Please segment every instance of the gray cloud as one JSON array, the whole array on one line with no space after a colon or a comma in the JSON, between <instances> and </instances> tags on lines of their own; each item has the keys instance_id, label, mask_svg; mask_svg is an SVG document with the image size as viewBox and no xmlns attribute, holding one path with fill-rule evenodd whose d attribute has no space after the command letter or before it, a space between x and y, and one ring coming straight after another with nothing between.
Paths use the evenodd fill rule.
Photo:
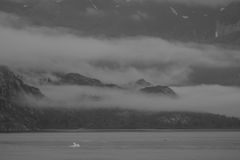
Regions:
<instances>
[{"instance_id":1,"label":"gray cloud","mask_svg":"<svg viewBox=\"0 0 240 160\"><path fill-rule=\"evenodd\" d=\"M157 83L178 84L187 81L192 66L205 66L221 68L222 67L239 66L240 57L237 50L226 49L211 45L203 45L190 43L170 42L157 38L143 37L112 39L99 39L88 37L77 37L66 32L61 33L61 30L56 30L48 28L37 28L25 27L21 29L15 29L2 24L0 27L0 49L1 47L0 63L21 68L28 68L49 71L55 71L76 72L98 78L108 82L123 83L141 78L145 78ZM6 20L1 21L6 23Z\"/></svg>"},{"instance_id":2,"label":"gray cloud","mask_svg":"<svg viewBox=\"0 0 240 160\"><path fill-rule=\"evenodd\" d=\"M13 28L9 26L17 21L14 16L6 14L0 16L0 54L0 64L4 64L16 69L20 69L28 72L39 70L47 72L56 71L71 72L75 72L100 79L105 81L119 83L124 83L135 80L139 78L143 78L159 84L181 84L187 81L192 70L192 66L203 66L219 68L232 67L239 66L240 57L238 49L228 49L217 46L191 43L169 42L158 38L144 37L125 38L115 39L98 39L90 37L78 37L68 33L61 30L48 28L34 28L26 26L18 27ZM40 86L43 93L55 101L46 103L56 105L56 100L58 105L65 101L64 106L80 105L79 98L83 95L91 95L103 97L99 102L87 102L81 105L103 106L115 106L141 109L164 110L184 110L209 112L240 116L239 103L239 89L230 87L214 86L178 87L172 88L180 95L179 99L162 98L140 94L130 91L111 90L71 86Z\"/></svg>"},{"instance_id":3,"label":"gray cloud","mask_svg":"<svg viewBox=\"0 0 240 160\"><path fill-rule=\"evenodd\" d=\"M203 85L203 86L175 87L173 88L179 96L179 98L174 99L166 97L162 97L144 94L135 91L127 90L129 91L98 88L87 87L71 86L42 86L41 89L45 95L54 101L38 101L38 105L41 106L69 107L115 107L136 109L140 110L161 111L181 111L204 112L208 112L218 114L222 114L230 116L235 116L240 117L240 106L239 108L240 100L239 98L240 94L240 88L225 87L216 85L212 85L208 86ZM95 97L100 97L94 100L92 98L88 98L88 96Z\"/></svg>"}]
</instances>

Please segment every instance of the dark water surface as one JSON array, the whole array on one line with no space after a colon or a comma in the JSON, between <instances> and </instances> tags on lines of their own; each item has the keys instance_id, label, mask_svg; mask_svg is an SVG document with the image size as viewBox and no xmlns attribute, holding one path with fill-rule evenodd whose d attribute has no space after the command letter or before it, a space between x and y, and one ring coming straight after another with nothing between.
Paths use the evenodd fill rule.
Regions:
<instances>
[{"instance_id":1,"label":"dark water surface","mask_svg":"<svg viewBox=\"0 0 240 160\"><path fill-rule=\"evenodd\" d=\"M213 132L88 132L60 133L24 133L4 134L0 134L0 160L240 160L240 132L218 132ZM68 147L74 142L81 144L80 148L72 148Z\"/></svg>"}]
</instances>

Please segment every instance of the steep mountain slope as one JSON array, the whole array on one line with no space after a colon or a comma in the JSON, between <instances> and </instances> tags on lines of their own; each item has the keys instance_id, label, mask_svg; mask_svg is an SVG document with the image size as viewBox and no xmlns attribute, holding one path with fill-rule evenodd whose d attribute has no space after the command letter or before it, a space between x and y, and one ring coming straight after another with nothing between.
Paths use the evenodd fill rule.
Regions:
<instances>
[{"instance_id":1,"label":"steep mountain slope","mask_svg":"<svg viewBox=\"0 0 240 160\"><path fill-rule=\"evenodd\" d=\"M24 105L23 106L26 96L30 96L37 99L42 98L45 96L42 94L38 88L33 87L26 84L20 79L8 68L4 66L0 66L0 131L28 131L33 129L36 127L35 122L35 110L34 108L30 108Z\"/></svg>"},{"instance_id":2,"label":"steep mountain slope","mask_svg":"<svg viewBox=\"0 0 240 160\"><path fill-rule=\"evenodd\" d=\"M149 36L155 36L169 39L189 41L213 41L216 37L216 31L220 37L222 33L217 25L218 21L221 24L228 24L229 16L233 17L231 23L232 24L236 24L239 19L238 9L237 5L233 4L223 8L198 5L187 5L183 3L165 2L157 2L152 0L144 1L105 0L103 1L95 0L37 0L29 1L27 0L19 2L15 1L3 0L0 3L0 10L6 12L16 14L28 21L30 24L43 26L58 27L64 27L72 29L79 32L79 34L97 36L117 37L122 36L134 36L138 35Z\"/></svg>"},{"instance_id":3,"label":"steep mountain slope","mask_svg":"<svg viewBox=\"0 0 240 160\"><path fill-rule=\"evenodd\" d=\"M37 98L41 98L44 97L43 95L38 88L33 87L26 84L10 70L6 67L4 66L0 66L0 97L7 100L12 101L14 101L19 98L24 98L25 94L27 96L32 96Z\"/></svg>"}]
</instances>

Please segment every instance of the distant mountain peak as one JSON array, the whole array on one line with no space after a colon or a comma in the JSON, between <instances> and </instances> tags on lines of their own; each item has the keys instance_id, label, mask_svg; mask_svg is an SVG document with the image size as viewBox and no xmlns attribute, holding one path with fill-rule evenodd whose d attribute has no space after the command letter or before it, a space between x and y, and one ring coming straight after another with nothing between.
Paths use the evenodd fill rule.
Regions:
<instances>
[{"instance_id":1,"label":"distant mountain peak","mask_svg":"<svg viewBox=\"0 0 240 160\"><path fill-rule=\"evenodd\" d=\"M102 82L99 80L88 77L85 76L78 73L66 73L68 74L63 74L65 75L61 76L61 78L60 82L62 83L79 85L89 85L93 86L102 85Z\"/></svg>"},{"instance_id":2,"label":"distant mountain peak","mask_svg":"<svg viewBox=\"0 0 240 160\"><path fill-rule=\"evenodd\" d=\"M135 82L136 85L145 86L151 86L152 84L144 79L140 79Z\"/></svg>"},{"instance_id":3,"label":"distant mountain peak","mask_svg":"<svg viewBox=\"0 0 240 160\"><path fill-rule=\"evenodd\" d=\"M101 87L114 88L118 88L118 89L122 88L115 84L105 83L97 79L85 76L81 74L77 73L68 73L64 74L59 74L55 75L59 78L59 80L54 82L55 84L59 84L59 85L63 84L72 85L84 86L97 87Z\"/></svg>"},{"instance_id":4,"label":"distant mountain peak","mask_svg":"<svg viewBox=\"0 0 240 160\"><path fill-rule=\"evenodd\" d=\"M170 87L166 86L162 86L158 85L159 86L154 86L142 88L140 91L145 93L154 94L164 95L169 96L176 97L177 95Z\"/></svg>"},{"instance_id":5,"label":"distant mountain peak","mask_svg":"<svg viewBox=\"0 0 240 160\"><path fill-rule=\"evenodd\" d=\"M145 87L153 86L151 85L153 84L149 82L142 78L137 80L136 81L130 82L127 84L126 85L127 88L138 89Z\"/></svg>"}]
</instances>

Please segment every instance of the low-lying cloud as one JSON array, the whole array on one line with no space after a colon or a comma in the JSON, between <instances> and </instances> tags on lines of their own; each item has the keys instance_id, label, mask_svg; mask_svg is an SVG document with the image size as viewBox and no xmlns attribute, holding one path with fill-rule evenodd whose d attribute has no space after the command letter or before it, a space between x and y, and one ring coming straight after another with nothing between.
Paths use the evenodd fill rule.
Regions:
<instances>
[{"instance_id":1,"label":"low-lying cloud","mask_svg":"<svg viewBox=\"0 0 240 160\"><path fill-rule=\"evenodd\" d=\"M240 100L239 98L240 94L240 89L238 88L227 87L215 85L204 85L202 86L176 87L173 88L179 96L178 98L172 98L156 95L143 94L137 91L129 90L124 90L97 88L90 87L72 86L42 86L41 89L44 94L53 101L41 102L40 106L68 107L72 107L76 108L87 107L89 108L94 107L106 107L104 108L112 107L127 108L140 110L159 111L181 111L204 112L208 112L218 114L222 114L230 116L235 116L240 117L240 106L239 108Z\"/></svg>"},{"instance_id":2,"label":"low-lying cloud","mask_svg":"<svg viewBox=\"0 0 240 160\"><path fill-rule=\"evenodd\" d=\"M159 38L145 37L130 37L114 39L99 39L91 37L78 37L66 32L62 33L58 30L47 28L41 28L25 27L18 29L11 27L5 22L9 20L6 15L5 18L0 19L1 24L6 24L0 26L0 63L17 68L51 72L54 71L71 72L75 72L100 79L107 82L118 83L124 83L138 79L143 78L156 83L169 84L181 84L188 81L189 74L191 73L193 67L198 67L200 66L222 68L227 67L234 67L239 66L240 57L238 50L225 49L217 46L191 43L169 42Z\"/></svg>"}]
</instances>

